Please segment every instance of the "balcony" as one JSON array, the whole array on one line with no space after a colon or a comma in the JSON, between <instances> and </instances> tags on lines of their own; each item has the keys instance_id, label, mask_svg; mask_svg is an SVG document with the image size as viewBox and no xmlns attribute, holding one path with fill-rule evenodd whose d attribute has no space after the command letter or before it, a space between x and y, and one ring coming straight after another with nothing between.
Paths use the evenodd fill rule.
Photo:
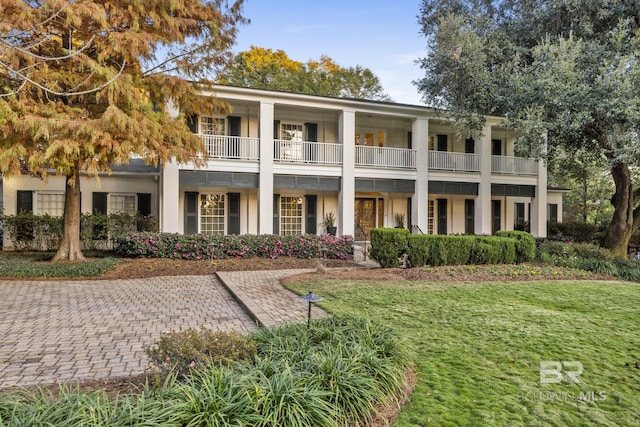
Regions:
<instances>
[{"instance_id":1,"label":"balcony","mask_svg":"<svg viewBox=\"0 0 640 427\"><path fill-rule=\"evenodd\" d=\"M304 141L274 140L274 161L280 162L301 163L331 165L340 165L342 162L342 145L334 143L323 143Z\"/></svg>"},{"instance_id":2,"label":"balcony","mask_svg":"<svg viewBox=\"0 0 640 427\"><path fill-rule=\"evenodd\" d=\"M356 147L356 165L360 166L380 168L389 168L412 169L416 169L416 150L399 148L385 147L377 147L358 145Z\"/></svg>"},{"instance_id":3,"label":"balcony","mask_svg":"<svg viewBox=\"0 0 640 427\"><path fill-rule=\"evenodd\" d=\"M480 172L480 154L472 154L451 152L435 151L429 151L429 170L439 170L461 172Z\"/></svg>"},{"instance_id":4,"label":"balcony","mask_svg":"<svg viewBox=\"0 0 640 427\"><path fill-rule=\"evenodd\" d=\"M492 156L492 165L491 172L497 174L516 175L537 176L538 172L538 159L532 159L519 157L501 156Z\"/></svg>"},{"instance_id":5,"label":"balcony","mask_svg":"<svg viewBox=\"0 0 640 427\"><path fill-rule=\"evenodd\" d=\"M214 135L200 135L204 142L205 148L210 158L223 159L250 160L254 161L259 159L259 138L252 138L232 136Z\"/></svg>"}]
</instances>

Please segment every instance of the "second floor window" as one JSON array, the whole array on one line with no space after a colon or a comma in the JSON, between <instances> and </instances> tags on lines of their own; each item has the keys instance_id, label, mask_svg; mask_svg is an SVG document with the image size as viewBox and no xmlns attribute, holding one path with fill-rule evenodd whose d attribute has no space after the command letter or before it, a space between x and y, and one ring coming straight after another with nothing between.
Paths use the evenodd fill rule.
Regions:
<instances>
[{"instance_id":1,"label":"second floor window","mask_svg":"<svg viewBox=\"0 0 640 427\"><path fill-rule=\"evenodd\" d=\"M226 120L223 118L219 118L204 116L200 117L200 133L206 135L226 135Z\"/></svg>"},{"instance_id":2,"label":"second floor window","mask_svg":"<svg viewBox=\"0 0 640 427\"><path fill-rule=\"evenodd\" d=\"M303 126L296 124L291 124L283 123L281 126L281 130L280 139L290 141L294 141L296 142L303 141Z\"/></svg>"}]
</instances>

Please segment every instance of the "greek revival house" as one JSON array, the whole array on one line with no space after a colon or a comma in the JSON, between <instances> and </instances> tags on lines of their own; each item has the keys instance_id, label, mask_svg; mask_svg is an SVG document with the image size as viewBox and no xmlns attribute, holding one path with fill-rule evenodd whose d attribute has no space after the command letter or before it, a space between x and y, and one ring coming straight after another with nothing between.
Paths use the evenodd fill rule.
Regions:
<instances>
[{"instance_id":1,"label":"greek revival house","mask_svg":"<svg viewBox=\"0 0 640 427\"><path fill-rule=\"evenodd\" d=\"M365 240L371 227L395 227L398 216L415 232L439 234L491 234L500 229L511 230L527 222L533 235L546 236L547 221L562 221L562 192L547 188L547 173L543 161L514 156L515 132L499 126L500 118L489 118L479 139L458 138L452 124L428 107L381 102L341 99L234 87L218 86L212 94L231 104L232 111L228 116L202 115L191 121L192 131L202 136L209 158L205 167L172 163L159 170L134 163L98 180L85 178L82 183L82 211L141 213L158 216L162 232L217 234L276 234L325 233L324 217L328 213L335 213L338 235L353 235L356 240ZM14 214L21 210L61 215L64 202L63 177L51 177L46 181L24 176L3 179L1 194L5 214ZM5 235L5 249L11 243Z\"/></svg>"}]
</instances>

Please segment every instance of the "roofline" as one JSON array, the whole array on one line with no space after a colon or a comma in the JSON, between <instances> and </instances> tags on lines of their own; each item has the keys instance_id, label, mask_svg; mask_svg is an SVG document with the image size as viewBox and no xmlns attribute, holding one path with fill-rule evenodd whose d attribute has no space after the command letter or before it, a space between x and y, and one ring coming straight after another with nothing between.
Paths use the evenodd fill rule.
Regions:
<instances>
[{"instance_id":1,"label":"roofline","mask_svg":"<svg viewBox=\"0 0 640 427\"><path fill-rule=\"evenodd\" d=\"M341 105L347 107L362 107L375 109L377 107L382 107L415 112L413 113L430 113L434 115L441 115L444 119L454 120L448 114L449 111L445 109L423 105L409 104L387 101L347 98L318 95L304 94L277 90L269 89L263 89L249 88L240 86L215 84L210 87L201 87L204 92L211 92L212 95L218 96L218 92L225 92L261 96L271 98L282 98L290 100L303 100L309 102L315 102L322 101L336 105ZM506 118L503 116L496 116L486 115L487 121L493 124L497 124ZM193 82L195 85L199 82Z\"/></svg>"}]
</instances>

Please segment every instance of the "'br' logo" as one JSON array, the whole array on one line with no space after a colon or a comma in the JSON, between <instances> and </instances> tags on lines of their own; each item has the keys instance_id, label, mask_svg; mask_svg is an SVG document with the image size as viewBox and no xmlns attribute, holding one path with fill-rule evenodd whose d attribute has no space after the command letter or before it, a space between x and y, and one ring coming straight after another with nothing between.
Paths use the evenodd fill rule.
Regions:
<instances>
[{"instance_id":1,"label":"'br' logo","mask_svg":"<svg viewBox=\"0 0 640 427\"><path fill-rule=\"evenodd\" d=\"M563 379L563 366L564 368L564 378L574 383L579 384L580 382L578 378L583 372L583 366L580 362L574 361L540 361L540 384L547 384L560 383Z\"/></svg>"}]
</instances>

